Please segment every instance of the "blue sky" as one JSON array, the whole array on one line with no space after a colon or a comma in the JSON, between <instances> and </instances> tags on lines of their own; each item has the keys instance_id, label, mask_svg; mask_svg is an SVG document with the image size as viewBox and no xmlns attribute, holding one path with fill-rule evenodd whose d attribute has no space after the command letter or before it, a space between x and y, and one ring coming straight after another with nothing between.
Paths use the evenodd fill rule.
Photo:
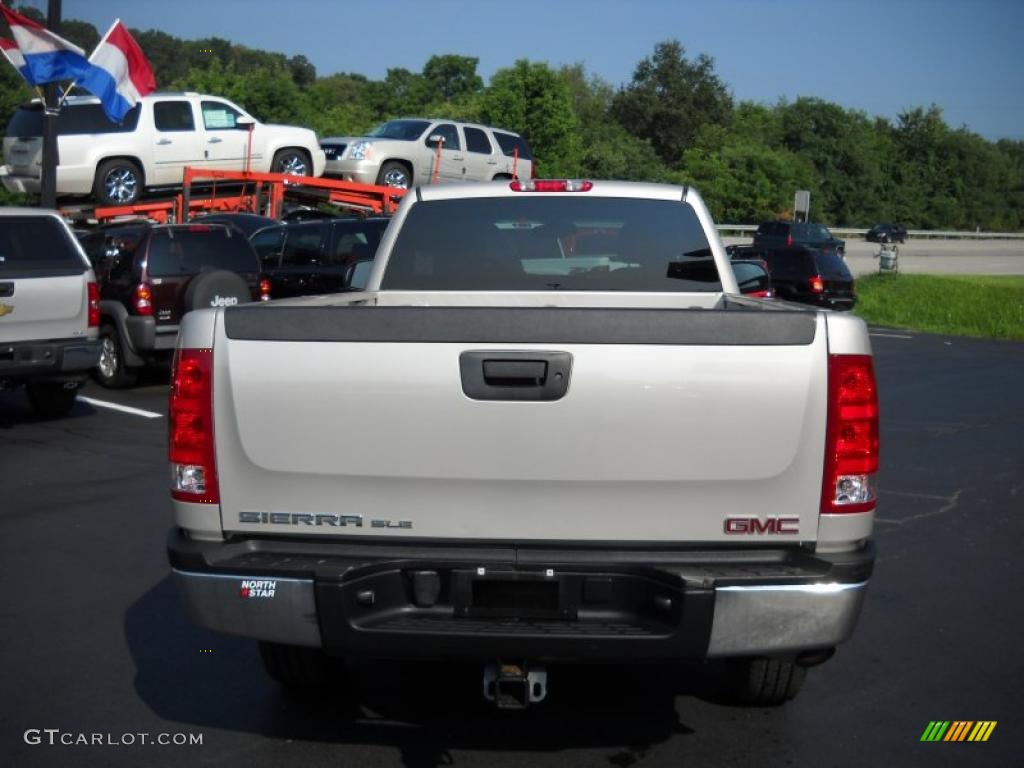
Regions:
<instances>
[{"instance_id":1,"label":"blue sky","mask_svg":"<svg viewBox=\"0 0 1024 768\"><path fill-rule=\"evenodd\" d=\"M181 38L221 37L246 46L307 57L322 75L346 70L381 79L390 66L419 71L432 54L451 53L479 57L478 72L485 78L521 57L557 65L582 62L588 71L617 86L630 81L634 67L660 41L676 37L691 56L704 52L714 57L717 71L737 99L773 103L781 97L814 96L891 119L907 107L939 104L950 126L964 126L989 138L1024 138L1024 3L1020 0L817 0L514 0L395 0L375 2L340 0L63 0L63 16L91 21L103 33L116 16L134 28L157 28ZM46 0L22 0L45 12Z\"/></svg>"}]
</instances>

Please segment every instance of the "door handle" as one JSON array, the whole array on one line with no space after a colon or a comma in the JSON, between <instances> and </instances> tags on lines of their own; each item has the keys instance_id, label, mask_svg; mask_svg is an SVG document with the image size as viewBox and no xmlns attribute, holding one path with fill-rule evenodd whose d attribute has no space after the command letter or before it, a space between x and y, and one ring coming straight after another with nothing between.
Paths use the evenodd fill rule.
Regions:
<instances>
[{"instance_id":1,"label":"door handle","mask_svg":"<svg viewBox=\"0 0 1024 768\"><path fill-rule=\"evenodd\" d=\"M208 140L208 143L214 144L219 143L221 143L223 140L217 137L213 137Z\"/></svg>"},{"instance_id":2,"label":"door handle","mask_svg":"<svg viewBox=\"0 0 1024 768\"><path fill-rule=\"evenodd\" d=\"M498 163L498 161L493 159L489 159L487 162L488 165L497 165Z\"/></svg>"},{"instance_id":3,"label":"door handle","mask_svg":"<svg viewBox=\"0 0 1024 768\"><path fill-rule=\"evenodd\" d=\"M161 138L157 143L157 145L168 145L172 144L172 140L165 138Z\"/></svg>"}]
</instances>

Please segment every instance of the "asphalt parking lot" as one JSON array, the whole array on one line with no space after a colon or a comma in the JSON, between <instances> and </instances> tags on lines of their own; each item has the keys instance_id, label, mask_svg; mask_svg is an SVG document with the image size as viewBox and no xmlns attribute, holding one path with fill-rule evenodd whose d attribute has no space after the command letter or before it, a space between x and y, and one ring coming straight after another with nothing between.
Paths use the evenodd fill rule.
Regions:
<instances>
[{"instance_id":1,"label":"asphalt parking lot","mask_svg":"<svg viewBox=\"0 0 1024 768\"><path fill-rule=\"evenodd\" d=\"M163 540L170 522L165 463L166 375L156 374L134 390L111 392L91 386L68 419L36 422L19 393L0 393L0 644L0 766L158 766L441 766L716 766L1019 765L1024 749L1019 690L1024 677L1019 640L1024 630L1017 566L1024 533L1024 400L1024 344L972 340L872 329L881 393L883 443L877 567L862 619L853 638L829 663L811 673L800 698L779 710L732 708L718 702L698 671L621 667L552 670L550 702L523 714L486 710L479 701L479 670L444 666L361 665L353 671L357 692L302 702L284 698L261 670L254 643L199 631L188 624L168 576ZM933 720L997 720L987 743L920 743L926 725ZM48 745L44 728L75 736L98 734L121 745ZM142 745L139 734L202 736L202 745ZM31 729L43 743L25 743Z\"/></svg>"}]
</instances>

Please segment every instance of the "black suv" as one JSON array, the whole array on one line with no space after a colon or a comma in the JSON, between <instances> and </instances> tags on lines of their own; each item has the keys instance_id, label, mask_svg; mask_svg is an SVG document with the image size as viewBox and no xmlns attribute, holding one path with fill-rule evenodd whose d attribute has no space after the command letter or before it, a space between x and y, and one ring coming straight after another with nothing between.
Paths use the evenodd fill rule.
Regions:
<instances>
[{"instance_id":1,"label":"black suv","mask_svg":"<svg viewBox=\"0 0 1024 768\"><path fill-rule=\"evenodd\" d=\"M753 245L757 248L771 249L804 246L835 251L841 254L845 251L845 241L834 237L827 227L822 224L779 220L759 224L753 238Z\"/></svg>"},{"instance_id":2,"label":"black suv","mask_svg":"<svg viewBox=\"0 0 1024 768\"><path fill-rule=\"evenodd\" d=\"M79 238L96 272L100 293L102 352L94 376L102 386L117 387L132 385L144 364L172 354L181 317L191 309L233 305L269 297L269 286L260 280L258 259L247 239L233 227L223 224L156 225L146 221L105 226Z\"/></svg>"},{"instance_id":3,"label":"black suv","mask_svg":"<svg viewBox=\"0 0 1024 768\"><path fill-rule=\"evenodd\" d=\"M907 231L903 226L887 223L874 225L865 235L865 240L869 242L886 243L895 242L904 243L907 236Z\"/></svg>"},{"instance_id":4,"label":"black suv","mask_svg":"<svg viewBox=\"0 0 1024 768\"><path fill-rule=\"evenodd\" d=\"M856 302L854 287L854 279L841 255L832 249L799 247L768 249L761 255L767 263L777 298L833 309L852 309Z\"/></svg>"},{"instance_id":5,"label":"black suv","mask_svg":"<svg viewBox=\"0 0 1024 768\"><path fill-rule=\"evenodd\" d=\"M283 224L261 230L252 235L251 241L260 259L263 276L269 281L270 291L275 298L332 293L357 290L364 286L378 244L389 221L386 217L375 216L366 218L350 217L329 218Z\"/></svg>"}]
</instances>

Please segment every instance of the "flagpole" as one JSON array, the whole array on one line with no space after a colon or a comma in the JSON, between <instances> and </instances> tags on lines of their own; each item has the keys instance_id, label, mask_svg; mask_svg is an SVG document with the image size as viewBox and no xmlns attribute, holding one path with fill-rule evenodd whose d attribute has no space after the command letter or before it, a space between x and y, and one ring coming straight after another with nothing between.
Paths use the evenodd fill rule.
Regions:
<instances>
[{"instance_id":1,"label":"flagpole","mask_svg":"<svg viewBox=\"0 0 1024 768\"><path fill-rule=\"evenodd\" d=\"M56 112L51 112L47 99L44 97L43 138L40 203L43 208L56 208L56 182L58 162L57 119ZM61 0L48 0L47 28L59 35L61 21ZM58 94L58 85L49 83L46 87L46 95L52 99Z\"/></svg>"}]
</instances>

